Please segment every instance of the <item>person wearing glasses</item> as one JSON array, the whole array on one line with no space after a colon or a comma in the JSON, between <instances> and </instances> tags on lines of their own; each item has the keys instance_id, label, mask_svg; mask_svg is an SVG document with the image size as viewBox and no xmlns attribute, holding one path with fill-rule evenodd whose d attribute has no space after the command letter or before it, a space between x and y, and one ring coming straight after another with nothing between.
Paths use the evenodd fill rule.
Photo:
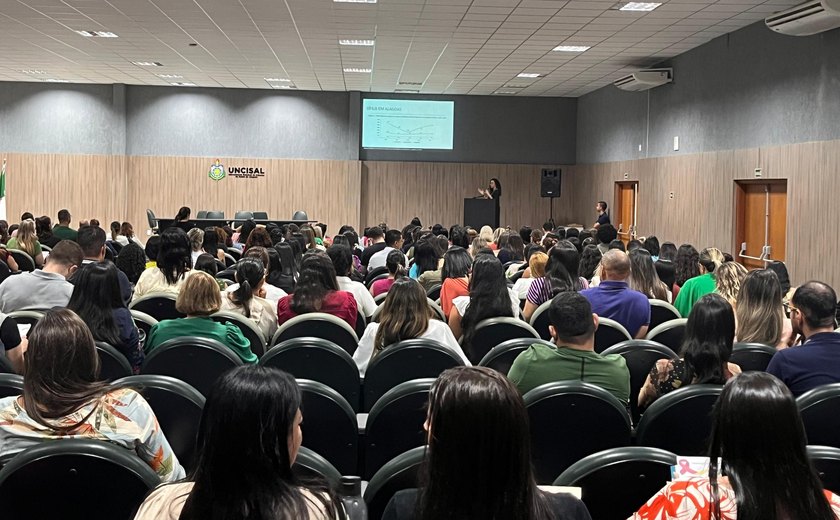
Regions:
<instances>
[{"instance_id":1,"label":"person wearing glasses","mask_svg":"<svg viewBox=\"0 0 840 520\"><path fill-rule=\"evenodd\" d=\"M835 314L837 298L835 291L825 283L812 281L798 287L788 306L793 333L805 339L802 345L778 351L771 360L766 371L784 382L796 397L818 386L840 382L840 333L835 332L836 325Z\"/></svg>"}]
</instances>

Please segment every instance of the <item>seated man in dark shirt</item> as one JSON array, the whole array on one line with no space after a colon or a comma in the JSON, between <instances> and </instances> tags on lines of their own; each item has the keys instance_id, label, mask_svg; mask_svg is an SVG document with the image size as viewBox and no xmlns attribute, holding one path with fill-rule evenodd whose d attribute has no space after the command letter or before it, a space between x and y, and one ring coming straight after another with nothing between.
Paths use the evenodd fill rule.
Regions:
<instances>
[{"instance_id":1,"label":"seated man in dark shirt","mask_svg":"<svg viewBox=\"0 0 840 520\"><path fill-rule=\"evenodd\" d=\"M781 379L788 387L794 395L798 396L818 386L840 382L840 334L835 332L835 313L837 298L834 290L823 282L811 281L799 287L794 294L790 303L790 317L793 331L806 339L804 344L779 351L773 357L767 368L767 372Z\"/></svg>"}]
</instances>

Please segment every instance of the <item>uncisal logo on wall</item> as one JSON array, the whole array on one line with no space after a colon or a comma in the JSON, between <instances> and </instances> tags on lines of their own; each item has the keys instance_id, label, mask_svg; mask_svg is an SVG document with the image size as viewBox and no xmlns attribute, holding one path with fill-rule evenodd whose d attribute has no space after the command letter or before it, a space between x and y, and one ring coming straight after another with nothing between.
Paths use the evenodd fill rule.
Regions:
<instances>
[{"instance_id":1,"label":"uncisal logo on wall","mask_svg":"<svg viewBox=\"0 0 840 520\"><path fill-rule=\"evenodd\" d=\"M241 167L243 166L230 167L226 169L219 159L216 159L214 163L211 165L208 176L213 180L218 181L224 179L227 175L236 178L254 179L265 176L265 170L261 167Z\"/></svg>"},{"instance_id":2,"label":"uncisal logo on wall","mask_svg":"<svg viewBox=\"0 0 840 520\"><path fill-rule=\"evenodd\" d=\"M226 176L224 165L222 165L219 159L216 159L209 171L209 177L213 180L218 181L222 179Z\"/></svg>"}]
</instances>

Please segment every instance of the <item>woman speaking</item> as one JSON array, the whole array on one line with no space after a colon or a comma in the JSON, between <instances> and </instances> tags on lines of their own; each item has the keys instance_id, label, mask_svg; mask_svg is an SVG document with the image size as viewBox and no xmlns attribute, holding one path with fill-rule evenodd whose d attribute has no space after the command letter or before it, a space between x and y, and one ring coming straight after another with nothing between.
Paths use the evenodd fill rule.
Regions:
<instances>
[{"instance_id":1,"label":"woman speaking","mask_svg":"<svg viewBox=\"0 0 840 520\"><path fill-rule=\"evenodd\" d=\"M501 185L499 180L495 178L491 178L488 189L479 188L479 192L484 198L489 199L493 199L497 201L497 204L502 192Z\"/></svg>"}]
</instances>

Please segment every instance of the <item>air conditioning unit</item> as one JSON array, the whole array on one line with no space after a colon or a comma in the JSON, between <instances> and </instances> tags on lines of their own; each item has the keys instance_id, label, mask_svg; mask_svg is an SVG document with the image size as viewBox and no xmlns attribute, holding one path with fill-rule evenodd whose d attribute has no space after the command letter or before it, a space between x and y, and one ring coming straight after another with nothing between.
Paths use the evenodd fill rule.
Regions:
<instances>
[{"instance_id":1,"label":"air conditioning unit","mask_svg":"<svg viewBox=\"0 0 840 520\"><path fill-rule=\"evenodd\" d=\"M783 34L797 36L807 36L831 30L840 27L840 0L811 0L767 17L764 21L769 29Z\"/></svg>"},{"instance_id":2,"label":"air conditioning unit","mask_svg":"<svg viewBox=\"0 0 840 520\"><path fill-rule=\"evenodd\" d=\"M614 84L617 88L628 91L642 91L647 90L664 85L673 81L673 68L662 68L660 69L647 69L636 72L616 80Z\"/></svg>"}]
</instances>

